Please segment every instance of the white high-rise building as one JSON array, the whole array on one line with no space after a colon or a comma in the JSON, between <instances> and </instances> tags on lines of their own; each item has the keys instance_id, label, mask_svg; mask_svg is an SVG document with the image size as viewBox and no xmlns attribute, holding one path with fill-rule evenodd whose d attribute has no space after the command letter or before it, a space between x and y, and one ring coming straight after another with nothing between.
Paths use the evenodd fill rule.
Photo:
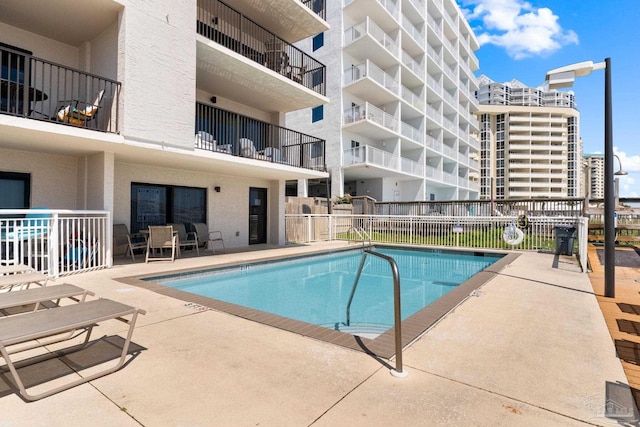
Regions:
<instances>
[{"instance_id":1,"label":"white high-rise building","mask_svg":"<svg viewBox=\"0 0 640 427\"><path fill-rule=\"evenodd\" d=\"M604 199L604 154L584 154L584 158L587 176L586 177L586 187L589 193L589 199Z\"/></svg>"},{"instance_id":2,"label":"white high-rise building","mask_svg":"<svg viewBox=\"0 0 640 427\"><path fill-rule=\"evenodd\" d=\"M327 95L331 100L330 104L288 114L287 121L327 140L327 164L330 175L330 186L321 181L297 183L297 195L324 195L329 187L332 198L346 194L372 197L378 200L399 201L478 199L478 121L470 112L477 110L478 104L473 95L478 86L473 72L480 66L474 52L480 46L455 0L346 0L327 3L327 20L332 29L302 43L303 48L327 65Z\"/></svg>"},{"instance_id":3,"label":"white high-rise building","mask_svg":"<svg viewBox=\"0 0 640 427\"><path fill-rule=\"evenodd\" d=\"M484 199L495 198L554 198L581 197L582 179L581 155L582 151L579 129L579 113L576 109L574 94L570 92L561 92L529 87L516 80L508 83L497 83L482 75L479 80L480 86L476 94L481 106L477 114L480 124L480 160L481 164L480 197Z\"/></svg>"}]
</instances>

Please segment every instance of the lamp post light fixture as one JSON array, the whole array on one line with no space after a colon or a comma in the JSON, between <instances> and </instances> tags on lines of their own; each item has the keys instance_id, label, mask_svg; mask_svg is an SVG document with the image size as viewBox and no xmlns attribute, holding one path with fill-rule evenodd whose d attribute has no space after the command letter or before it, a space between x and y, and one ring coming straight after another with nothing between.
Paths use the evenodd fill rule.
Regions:
<instances>
[{"instance_id":1,"label":"lamp post light fixture","mask_svg":"<svg viewBox=\"0 0 640 427\"><path fill-rule=\"evenodd\" d=\"M592 71L605 69L604 109L604 194L604 280L604 291L605 297L615 298L615 227L614 220L615 210L613 162L612 98L611 87L611 58L606 58L603 62L595 63L591 61L586 61L554 69L547 72L545 80L549 83L549 89L571 87L576 77L588 76Z\"/></svg>"},{"instance_id":2,"label":"lamp post light fixture","mask_svg":"<svg viewBox=\"0 0 640 427\"><path fill-rule=\"evenodd\" d=\"M614 181L615 183L615 207L619 207L619 199L620 195L619 190L619 179L617 176L621 176L628 175L628 172L624 171L622 168L621 160L620 160L619 156L614 154L613 157L617 158L619 166L619 170L614 173L615 177Z\"/></svg>"}]
</instances>

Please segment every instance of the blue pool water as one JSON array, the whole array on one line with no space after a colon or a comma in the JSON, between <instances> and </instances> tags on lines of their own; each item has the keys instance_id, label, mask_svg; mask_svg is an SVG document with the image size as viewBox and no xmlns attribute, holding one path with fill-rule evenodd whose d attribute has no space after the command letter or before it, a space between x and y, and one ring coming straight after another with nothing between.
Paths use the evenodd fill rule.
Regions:
<instances>
[{"instance_id":1,"label":"blue pool water","mask_svg":"<svg viewBox=\"0 0 640 427\"><path fill-rule=\"evenodd\" d=\"M353 250L265 263L244 265L218 270L159 277L148 279L165 286L235 304L338 330L346 321L346 307L362 255L362 250ZM375 251L393 257L398 267L401 286L402 318L407 318L502 257L497 254L484 254L478 255L455 252L427 250L401 249L380 247ZM351 307L351 325L376 325L382 328L393 326L393 280L389 263L377 257L367 256L366 260Z\"/></svg>"}]
</instances>

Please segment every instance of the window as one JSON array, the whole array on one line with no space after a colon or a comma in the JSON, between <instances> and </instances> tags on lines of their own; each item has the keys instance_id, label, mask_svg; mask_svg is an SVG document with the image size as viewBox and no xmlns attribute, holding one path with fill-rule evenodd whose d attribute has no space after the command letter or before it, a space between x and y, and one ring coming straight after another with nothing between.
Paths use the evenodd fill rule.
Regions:
<instances>
[{"instance_id":1,"label":"window","mask_svg":"<svg viewBox=\"0 0 640 427\"><path fill-rule=\"evenodd\" d=\"M319 105L321 106L314 107L312 110L312 123L314 123L318 121L323 120L323 105Z\"/></svg>"},{"instance_id":2,"label":"window","mask_svg":"<svg viewBox=\"0 0 640 427\"><path fill-rule=\"evenodd\" d=\"M163 225L169 223L183 223L187 225L191 223L206 223L206 188L182 187L176 186L135 183L131 183L131 232L135 233L146 228L150 225Z\"/></svg>"},{"instance_id":3,"label":"window","mask_svg":"<svg viewBox=\"0 0 640 427\"><path fill-rule=\"evenodd\" d=\"M0 209L25 209L30 207L30 174L26 173L0 172Z\"/></svg>"},{"instance_id":4,"label":"window","mask_svg":"<svg viewBox=\"0 0 640 427\"><path fill-rule=\"evenodd\" d=\"M321 48L324 44L324 33L320 33L315 36L314 36L312 40L313 42L313 51L315 51Z\"/></svg>"}]
</instances>

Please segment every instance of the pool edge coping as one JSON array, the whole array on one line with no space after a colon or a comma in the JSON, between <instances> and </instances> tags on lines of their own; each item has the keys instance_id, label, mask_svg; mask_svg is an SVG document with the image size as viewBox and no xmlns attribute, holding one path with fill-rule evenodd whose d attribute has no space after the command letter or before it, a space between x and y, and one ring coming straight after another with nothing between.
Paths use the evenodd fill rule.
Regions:
<instances>
[{"instance_id":1,"label":"pool edge coping","mask_svg":"<svg viewBox=\"0 0 640 427\"><path fill-rule=\"evenodd\" d=\"M207 268L198 267L176 270L169 273L155 273L114 278L118 282L138 287L192 304L252 321L314 339L387 359L391 359L395 354L395 331L393 327L374 339L362 337L273 314L171 288L145 280L146 278L208 270ZM467 250L458 248L446 249L431 246L414 245L410 248L438 250L445 252L471 253L476 252L501 255L503 256L485 269L479 272L427 306L410 316L402 322L402 345L404 349L424 334L449 313L471 296L473 292L496 276L508 265L517 259L522 253L515 252L475 249ZM288 259L329 252L340 252L359 248L347 247L329 251L323 250L298 256L286 255L266 257L255 260L223 263L209 269L214 270L241 265ZM379 244L378 246L409 248L405 245Z\"/></svg>"}]
</instances>

